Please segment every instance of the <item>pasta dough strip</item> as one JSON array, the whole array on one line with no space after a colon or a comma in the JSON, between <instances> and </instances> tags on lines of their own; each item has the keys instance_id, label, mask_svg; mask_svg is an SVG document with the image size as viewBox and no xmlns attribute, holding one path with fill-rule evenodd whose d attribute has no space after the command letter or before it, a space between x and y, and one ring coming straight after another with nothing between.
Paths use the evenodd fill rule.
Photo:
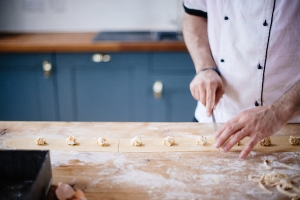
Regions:
<instances>
[{"instance_id":1,"label":"pasta dough strip","mask_svg":"<svg viewBox=\"0 0 300 200\"><path fill-rule=\"evenodd\" d=\"M292 184L295 183L300 183L300 174L297 174L289 178L286 174L282 173L277 173L273 171L273 172L267 174L263 174L259 179L259 176L251 175L248 176L248 179L254 182L258 182L259 186L266 192L269 194L273 194L274 193L270 191L264 186L271 186L276 187L277 191L282 194L287 196L293 200L299 199L300 197L300 189L294 185ZM288 165L276 161L272 161L274 163L282 167L284 167L288 169L296 170L300 170L299 168L292 167ZM267 169L272 169L272 168L269 164L271 161L267 160L264 160L263 162ZM292 189L290 190L294 192L287 191L287 189Z\"/></svg>"}]
</instances>

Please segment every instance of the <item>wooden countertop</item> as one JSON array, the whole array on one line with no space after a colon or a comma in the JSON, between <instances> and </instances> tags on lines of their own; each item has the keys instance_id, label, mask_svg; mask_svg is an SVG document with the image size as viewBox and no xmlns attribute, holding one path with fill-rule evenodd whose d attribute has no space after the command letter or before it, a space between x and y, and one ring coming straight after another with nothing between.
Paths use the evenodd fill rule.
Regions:
<instances>
[{"instance_id":1,"label":"wooden countertop","mask_svg":"<svg viewBox=\"0 0 300 200\"><path fill-rule=\"evenodd\" d=\"M186 47L184 42L165 41L153 42L93 42L93 38L95 37L97 33L48 33L26 34L23 33L19 34L0 34L0 52L14 53L16 52L25 53L56 52L124 52L143 52L152 51L156 52L165 51L170 52L187 51Z\"/></svg>"},{"instance_id":2,"label":"wooden countertop","mask_svg":"<svg viewBox=\"0 0 300 200\"><path fill-rule=\"evenodd\" d=\"M238 152L182 152L138 153L103 152L91 152L59 151L55 150L50 152L52 168L53 184L47 199L54 199L55 186L59 182L67 183L83 190L89 200L98 199L287 199L273 188L269 188L274 194L267 194L257 184L247 180L248 174L260 175L271 172L264 167L262 160L267 158L300 168L300 152L275 152L271 153L253 152L245 159L238 159ZM164 137L168 136L181 137L194 137L198 135L208 135L213 134L213 124L185 123L148 123L132 122L128 123L108 122L0 122L0 131L6 128L6 133L0 136L0 149L6 149L3 143L6 139L23 136L30 137L42 136L51 137L67 137L73 135L78 138L83 137L131 137L135 136L144 137ZM300 124L289 124L282 128L276 135L300 135ZM298 173L296 171L275 167L276 172L282 172L292 175Z\"/></svg>"}]
</instances>

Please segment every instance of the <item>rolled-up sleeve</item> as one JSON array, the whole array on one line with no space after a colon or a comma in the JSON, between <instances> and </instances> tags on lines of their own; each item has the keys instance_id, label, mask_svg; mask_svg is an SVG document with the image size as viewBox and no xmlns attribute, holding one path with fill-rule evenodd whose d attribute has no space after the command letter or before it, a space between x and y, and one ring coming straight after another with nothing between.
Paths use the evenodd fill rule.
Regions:
<instances>
[{"instance_id":1,"label":"rolled-up sleeve","mask_svg":"<svg viewBox=\"0 0 300 200\"><path fill-rule=\"evenodd\" d=\"M184 0L183 3L183 5L185 12L191 15L207 18L207 11L206 4L206 0Z\"/></svg>"}]
</instances>

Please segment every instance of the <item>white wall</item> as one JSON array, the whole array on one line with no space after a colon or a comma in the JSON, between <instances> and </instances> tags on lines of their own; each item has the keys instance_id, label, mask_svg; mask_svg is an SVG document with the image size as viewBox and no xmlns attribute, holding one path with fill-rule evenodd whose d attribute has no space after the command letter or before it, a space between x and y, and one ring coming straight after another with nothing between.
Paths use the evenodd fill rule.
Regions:
<instances>
[{"instance_id":1,"label":"white wall","mask_svg":"<svg viewBox=\"0 0 300 200\"><path fill-rule=\"evenodd\" d=\"M181 17L183 12L181 0L0 0L0 31L3 32L95 32L103 30L177 30L181 28Z\"/></svg>"}]
</instances>

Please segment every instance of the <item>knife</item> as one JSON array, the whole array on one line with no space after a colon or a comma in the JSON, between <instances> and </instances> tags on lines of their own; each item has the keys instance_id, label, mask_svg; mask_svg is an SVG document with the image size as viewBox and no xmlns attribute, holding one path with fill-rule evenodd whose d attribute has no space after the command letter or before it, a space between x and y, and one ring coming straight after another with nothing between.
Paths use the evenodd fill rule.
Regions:
<instances>
[{"instance_id":1,"label":"knife","mask_svg":"<svg viewBox=\"0 0 300 200\"><path fill-rule=\"evenodd\" d=\"M212 111L212 120L214 127L216 133L217 130L217 125L216 121L213 110ZM218 147L219 151L221 151L220 148L219 149Z\"/></svg>"},{"instance_id":2,"label":"knife","mask_svg":"<svg viewBox=\"0 0 300 200\"><path fill-rule=\"evenodd\" d=\"M214 127L216 133L217 130L217 125L216 121L213 110L212 111L212 120Z\"/></svg>"}]
</instances>

